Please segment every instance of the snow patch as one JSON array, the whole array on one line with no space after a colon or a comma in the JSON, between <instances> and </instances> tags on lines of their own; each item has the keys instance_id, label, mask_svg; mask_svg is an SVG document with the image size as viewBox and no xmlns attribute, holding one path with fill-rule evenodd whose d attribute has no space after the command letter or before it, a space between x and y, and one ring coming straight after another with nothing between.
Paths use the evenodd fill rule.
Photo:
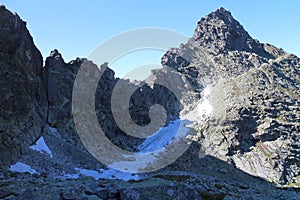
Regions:
<instances>
[{"instance_id":1,"label":"snow patch","mask_svg":"<svg viewBox=\"0 0 300 200\"><path fill-rule=\"evenodd\" d=\"M118 161L108 165L108 167L121 170L126 173L132 172L136 173L140 172L141 169L145 169L152 163L159 159L159 152L146 152L144 153L138 153L134 155L123 155L124 159L123 161Z\"/></svg>"},{"instance_id":2,"label":"snow patch","mask_svg":"<svg viewBox=\"0 0 300 200\"><path fill-rule=\"evenodd\" d=\"M29 147L31 149L39 152L44 154L45 153L49 154L52 159L53 157L53 155L50 149L49 148L46 144L43 137L40 137L36 142L36 144Z\"/></svg>"},{"instance_id":3,"label":"snow patch","mask_svg":"<svg viewBox=\"0 0 300 200\"><path fill-rule=\"evenodd\" d=\"M101 179L120 179L125 181L134 180L140 180L140 177L136 174L129 173L125 172L118 171L114 169L105 169L95 170L91 170L80 168L73 168L79 172L79 174L65 174L64 177L67 178L75 179L79 178L79 176L80 174L85 176L92 177L96 180Z\"/></svg>"},{"instance_id":4,"label":"snow patch","mask_svg":"<svg viewBox=\"0 0 300 200\"><path fill-rule=\"evenodd\" d=\"M120 179L125 181L134 180L139 180L142 178L139 175L125 172L118 171L114 169L110 168L106 170L104 169L100 169L102 177L100 178L113 179Z\"/></svg>"},{"instance_id":5,"label":"snow patch","mask_svg":"<svg viewBox=\"0 0 300 200\"><path fill-rule=\"evenodd\" d=\"M23 173L28 172L31 174L35 174L37 173L36 170L35 170L29 165L25 164L21 162L19 162L15 163L16 164L10 166L9 170L11 171Z\"/></svg>"},{"instance_id":6,"label":"snow patch","mask_svg":"<svg viewBox=\"0 0 300 200\"><path fill-rule=\"evenodd\" d=\"M79 178L79 174L65 174L64 177L70 179L78 179Z\"/></svg>"},{"instance_id":7,"label":"snow patch","mask_svg":"<svg viewBox=\"0 0 300 200\"><path fill-rule=\"evenodd\" d=\"M157 161L161 160L161 153L165 151L169 151L166 146L172 143L180 143L176 145L178 145L182 142L182 138L186 138L189 130L188 126L192 123L188 120L182 120L178 119L167 126L162 128L155 134L146 138L145 140L138 148L140 151L133 155L123 155L124 160L115 162L107 166L108 167L121 170L121 171L138 173L144 170L146 170L154 164L154 165L159 163ZM178 156L173 152L169 152L169 155L173 155ZM177 148L179 149L182 147L180 146ZM170 162L167 159L166 162Z\"/></svg>"},{"instance_id":8,"label":"snow patch","mask_svg":"<svg viewBox=\"0 0 300 200\"><path fill-rule=\"evenodd\" d=\"M210 102L210 95L211 91L210 87L207 86L204 90L203 93L203 100L198 106L198 113L201 119L205 118L206 117L211 115L213 111L213 107Z\"/></svg>"},{"instance_id":9,"label":"snow patch","mask_svg":"<svg viewBox=\"0 0 300 200\"><path fill-rule=\"evenodd\" d=\"M179 120L179 119L169 123L168 126L163 127L158 131L152 135L146 138L144 142L140 145L137 147L140 153L141 152L152 152L163 148L171 142L172 140L176 135L178 131L180 126L181 120Z\"/></svg>"}]
</instances>

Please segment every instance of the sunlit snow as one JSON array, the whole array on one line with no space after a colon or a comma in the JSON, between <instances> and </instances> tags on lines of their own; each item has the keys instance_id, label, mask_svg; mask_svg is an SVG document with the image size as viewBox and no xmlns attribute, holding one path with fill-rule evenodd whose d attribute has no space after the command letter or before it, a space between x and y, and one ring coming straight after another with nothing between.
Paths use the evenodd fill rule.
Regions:
<instances>
[{"instance_id":1,"label":"sunlit snow","mask_svg":"<svg viewBox=\"0 0 300 200\"><path fill-rule=\"evenodd\" d=\"M186 137L189 130L188 126L191 122L188 120L181 120L179 119L173 122L172 122L167 126L162 128L151 136L147 137L145 140L138 148L140 151L133 155L123 155L124 160L115 162L109 165L108 167L121 170L122 171L128 171L137 173L145 170L148 171L149 166L154 166L152 165L162 159L160 157L162 152L166 152L170 151L166 149L166 145L167 146L172 143L179 143L183 141L187 142L181 139ZM178 156L173 152L169 152L170 155ZM179 152L181 147L178 147ZM168 162L167 160L164 161Z\"/></svg>"},{"instance_id":2,"label":"sunlit snow","mask_svg":"<svg viewBox=\"0 0 300 200\"><path fill-rule=\"evenodd\" d=\"M203 100L198 106L198 113L201 118L203 118L203 117L211 115L213 111L213 108L211 104L209 99L210 93L211 92L209 87L206 87L203 92Z\"/></svg>"},{"instance_id":3,"label":"sunlit snow","mask_svg":"<svg viewBox=\"0 0 300 200\"><path fill-rule=\"evenodd\" d=\"M146 138L144 142L140 145L138 147L139 152L152 152L160 149L164 147L169 144L176 135L179 129L179 128L181 121L179 119L169 123L168 126L163 127L158 131L152 135Z\"/></svg>"}]
</instances>

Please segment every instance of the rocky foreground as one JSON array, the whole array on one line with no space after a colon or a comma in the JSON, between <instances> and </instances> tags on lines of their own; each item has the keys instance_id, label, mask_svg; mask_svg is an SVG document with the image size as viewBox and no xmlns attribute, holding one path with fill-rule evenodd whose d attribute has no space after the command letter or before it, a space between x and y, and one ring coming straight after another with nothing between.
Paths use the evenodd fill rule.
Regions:
<instances>
[{"instance_id":1,"label":"rocky foreground","mask_svg":"<svg viewBox=\"0 0 300 200\"><path fill-rule=\"evenodd\" d=\"M166 134L172 134L169 123L179 119L183 112L193 123L190 139L194 140L189 149L175 162L163 169L151 173L135 174L115 171L99 162L86 151L77 134L71 112L72 90L77 72L86 59L79 58L66 64L58 50L54 50L46 60L44 67L41 54L35 46L26 26L17 14L12 13L1 5L0 10L0 95L0 164L0 199L300 199L300 194L297 188L300 184L299 158L300 110L300 62L299 58L269 44L263 44L252 38L232 16L230 12L222 8L201 19L198 23L192 38L178 48L172 48L162 57L162 68L154 71L151 76L152 81L169 72L168 68L173 68L181 81L191 84L192 92L178 100L167 89L157 85L151 86L142 82L131 83L127 80L122 80L124 85L142 87L130 99L130 111L133 121L140 125L146 125L151 121L148 115L150 106L158 103L165 107L168 116L165 129ZM105 131L107 137L115 144L129 151L148 150L143 146L145 140L129 136L118 127L113 119L110 103L111 93L119 80L111 69L107 68L100 80L96 92L96 111L99 123ZM106 68L107 64L98 67L92 63L89 71L96 74ZM181 104L189 105L183 108Z\"/></svg>"}]
</instances>

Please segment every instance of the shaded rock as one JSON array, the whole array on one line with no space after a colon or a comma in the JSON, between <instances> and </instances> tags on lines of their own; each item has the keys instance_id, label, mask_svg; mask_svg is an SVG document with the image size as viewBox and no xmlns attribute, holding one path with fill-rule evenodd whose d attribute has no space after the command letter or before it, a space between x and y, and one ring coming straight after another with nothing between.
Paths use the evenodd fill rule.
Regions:
<instances>
[{"instance_id":1,"label":"shaded rock","mask_svg":"<svg viewBox=\"0 0 300 200\"><path fill-rule=\"evenodd\" d=\"M43 80L46 90L48 102L48 110L47 121L50 126L57 128L63 139L76 146L83 147L77 134L72 116L72 94L75 79L79 69L84 66L86 69L83 76L87 79L92 79L98 82L95 94L95 110L101 127L109 138L116 144L125 149L135 150L135 146L141 143L142 139L127 136L118 126L113 118L112 101L111 101L113 93L120 96L118 104L119 108L114 111L116 116L125 112L122 108L125 105L129 107L129 114L133 121L140 126L144 126L150 123L149 111L152 105L159 104L165 108L167 117L166 124L171 120L178 118L181 105L179 101L173 93L166 87L156 84L151 87L147 82L132 83L127 80L118 79L114 77L114 71L109 68L106 63L98 68L95 64L85 59L77 59L66 64L58 50L53 50L50 55L46 60L43 72ZM85 99L87 91L94 87L90 85L83 88L81 97ZM132 95L128 92L129 88L133 89ZM125 121L124 127L128 127L128 123ZM115 88L118 83L118 89ZM159 118L159 115L153 115Z\"/></svg>"},{"instance_id":2,"label":"shaded rock","mask_svg":"<svg viewBox=\"0 0 300 200\"><path fill-rule=\"evenodd\" d=\"M4 198L10 196L15 194L11 191L9 190L6 190L0 189L0 198Z\"/></svg>"},{"instance_id":3,"label":"shaded rock","mask_svg":"<svg viewBox=\"0 0 300 200\"><path fill-rule=\"evenodd\" d=\"M33 196L33 192L29 189L26 189L22 194L18 195L16 199L19 200L23 200L32 199L32 200L36 199L34 195Z\"/></svg>"},{"instance_id":4,"label":"shaded rock","mask_svg":"<svg viewBox=\"0 0 300 200\"><path fill-rule=\"evenodd\" d=\"M19 156L30 145L37 140L42 133L45 122L47 106L46 96L41 79L42 67L42 57L39 51L35 46L31 37L26 27L26 23L22 21L18 15L10 12L4 6L0 6L0 64L1 68L0 73L0 93L1 97L0 102L0 164L5 165L9 164Z\"/></svg>"},{"instance_id":5,"label":"shaded rock","mask_svg":"<svg viewBox=\"0 0 300 200\"><path fill-rule=\"evenodd\" d=\"M108 193L107 189L102 189L98 191L97 194L101 199L105 199L108 198Z\"/></svg>"},{"instance_id":6,"label":"shaded rock","mask_svg":"<svg viewBox=\"0 0 300 200\"><path fill-rule=\"evenodd\" d=\"M82 62L82 59L78 59L67 64L64 61L61 55L57 50L53 50L48 58L46 59L42 74L43 81L45 88L47 96L48 104L47 123L52 127L57 128L58 132L62 134L62 138L77 146L79 142L74 127L71 110L72 106L72 93L74 81L78 70Z\"/></svg>"},{"instance_id":7,"label":"shaded rock","mask_svg":"<svg viewBox=\"0 0 300 200\"><path fill-rule=\"evenodd\" d=\"M95 195L90 195L92 196L88 196L87 199L90 200L101 200L101 198L99 198L99 197Z\"/></svg>"}]
</instances>

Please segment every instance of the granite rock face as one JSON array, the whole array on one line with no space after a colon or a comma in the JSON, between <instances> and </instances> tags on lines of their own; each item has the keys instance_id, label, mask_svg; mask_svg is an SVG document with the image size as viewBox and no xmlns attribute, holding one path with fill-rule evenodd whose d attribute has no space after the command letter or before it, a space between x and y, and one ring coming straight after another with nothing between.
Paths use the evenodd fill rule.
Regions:
<instances>
[{"instance_id":1,"label":"granite rock face","mask_svg":"<svg viewBox=\"0 0 300 200\"><path fill-rule=\"evenodd\" d=\"M0 8L0 72L0 122L0 164L3 165L9 164L19 156L30 145L42 134L45 123L47 104L46 97L41 79L42 67L42 57L39 51L35 46L33 40L26 27L26 23L22 21L18 15L10 12L3 5Z\"/></svg>"},{"instance_id":2,"label":"granite rock face","mask_svg":"<svg viewBox=\"0 0 300 200\"><path fill-rule=\"evenodd\" d=\"M299 186L300 146L299 140L300 126L300 58L268 44L263 44L252 38L239 23L232 17L230 12L221 8L199 21L193 37L179 47L170 49L162 58L163 68L154 70L145 82L133 82L116 78L113 72L106 63L99 67L87 60L78 58L68 63L64 61L58 50L53 50L42 68L42 57L34 45L25 25L18 17L0 6L0 64L1 68L0 77L0 141L1 165L10 163L18 157L18 161L29 165L36 173L18 173L4 168L0 170L0 198L7 199L134 199L287 199L299 199L299 191L280 187L269 182L295 187ZM193 122L194 134L188 135L193 141L189 149L173 163L163 169L154 172L142 174L120 174L130 179L118 180L120 175L116 171L107 178L99 178L111 170L91 156L83 146L75 128L72 107L73 86L82 66L89 67L83 73L83 77L96 80L102 75L94 91L95 99L95 108L91 110L96 113L98 122L108 138L116 145L128 151L138 151L138 146L145 140L128 135L118 127L112 109L112 96L116 93L123 97L128 96L128 89L135 89L129 99L120 98L121 105L127 105L132 121L140 126L144 126L150 123L150 107L156 103L165 108L167 119L164 125L183 116ZM170 87L184 86L176 89L189 91L178 98L165 87L153 83L161 78L171 83ZM38 151L28 148L38 139L42 139L50 152ZM123 111L121 107L116 109L115 114L122 115ZM92 87L81 87L82 91L89 91ZM98 175L98 180L91 178ZM91 114L87 109L86 116ZM120 121L125 125L128 121ZM158 115L151 119L156 120Z\"/></svg>"},{"instance_id":3,"label":"granite rock face","mask_svg":"<svg viewBox=\"0 0 300 200\"><path fill-rule=\"evenodd\" d=\"M189 39L187 43L182 45L178 48L170 49L162 59L162 64L173 68L193 80L195 88L203 95L201 101L193 103L199 107L203 101L212 109L211 113L200 120L196 126L199 135L193 138L202 145L202 151L209 155L219 158L233 164L238 168L250 174L283 184L299 184L300 167L299 149L300 117L299 94L300 80L300 58L268 44L262 44L251 38L241 25L232 17L230 12L222 8L199 20L193 37Z\"/></svg>"},{"instance_id":4,"label":"granite rock face","mask_svg":"<svg viewBox=\"0 0 300 200\"><path fill-rule=\"evenodd\" d=\"M149 114L150 107L155 104L160 104L167 110L167 122L178 118L181 105L177 98L165 87L154 84L152 88L144 82L131 83L131 81L115 78L114 72L105 63L99 68L90 61L78 58L66 64L58 50L53 50L50 55L46 60L42 78L46 89L48 105L47 122L49 126L57 129L63 139L74 145L83 147L77 134L72 114L72 95L74 83L77 74L80 67L84 67L84 78L93 79L98 82L95 94L95 110L101 127L109 138L116 144L121 145L122 148L135 150L135 146L143 140L128 136L119 128L114 119L112 108L112 92L116 93L121 97L121 101L115 111L115 116L119 116L123 111L121 107L129 104L129 112L133 122L141 126L149 124L150 121ZM92 87L83 89L82 97L84 98L86 90L90 90ZM133 94L128 94L128 88L132 88ZM119 91L114 90L118 82ZM123 127L128 126L124 120ZM125 97L130 97L127 102Z\"/></svg>"},{"instance_id":5,"label":"granite rock face","mask_svg":"<svg viewBox=\"0 0 300 200\"><path fill-rule=\"evenodd\" d=\"M270 57L263 47L263 45L258 41L254 39L247 33L240 23L231 16L231 13L223 8L221 8L214 12L210 13L209 15L201 19L198 23L192 39L203 46L209 46L211 49L211 51L216 51L216 53L220 53L223 51L241 51L252 52L266 57Z\"/></svg>"},{"instance_id":6,"label":"granite rock face","mask_svg":"<svg viewBox=\"0 0 300 200\"><path fill-rule=\"evenodd\" d=\"M69 63L65 63L60 53L56 49L51 52L50 56L46 58L45 65L42 72L42 78L45 89L47 96L48 105L47 114L47 124L51 127L57 128L57 130L61 133L61 138L68 141L73 145L77 146L79 142L78 137L74 129L74 124L72 118L71 108L72 98L72 91L75 78L78 70L82 62L82 59L77 59Z\"/></svg>"}]
</instances>

